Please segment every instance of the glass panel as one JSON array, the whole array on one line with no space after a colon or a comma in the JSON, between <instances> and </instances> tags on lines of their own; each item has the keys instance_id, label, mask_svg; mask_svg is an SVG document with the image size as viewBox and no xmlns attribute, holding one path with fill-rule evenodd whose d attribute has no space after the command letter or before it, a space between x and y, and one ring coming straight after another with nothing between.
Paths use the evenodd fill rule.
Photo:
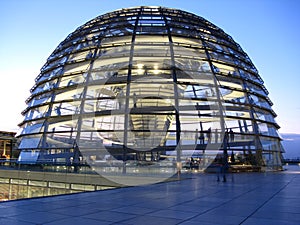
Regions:
<instances>
[{"instance_id":1,"label":"glass panel","mask_svg":"<svg viewBox=\"0 0 300 225\"><path fill-rule=\"evenodd\" d=\"M235 72L235 67L232 66L219 63L217 63L213 62L214 70L215 72L220 73L225 75L232 74Z\"/></svg>"},{"instance_id":2,"label":"glass panel","mask_svg":"<svg viewBox=\"0 0 300 225\"><path fill-rule=\"evenodd\" d=\"M76 114L79 110L80 105L81 101L74 101L70 102L64 102L53 104L52 109L51 117L52 116L56 116L71 115Z\"/></svg>"},{"instance_id":3,"label":"glass panel","mask_svg":"<svg viewBox=\"0 0 300 225\"><path fill-rule=\"evenodd\" d=\"M28 104L29 107L34 106L40 105L45 103L50 102L51 98L52 95L48 93L49 94L45 94L39 95L32 99Z\"/></svg>"},{"instance_id":4,"label":"glass panel","mask_svg":"<svg viewBox=\"0 0 300 225\"><path fill-rule=\"evenodd\" d=\"M232 65L234 61L232 57L230 55L226 55L228 54L221 52L223 53L211 51L209 54L210 54L211 59L217 61L225 63L230 65L230 64Z\"/></svg>"},{"instance_id":5,"label":"glass panel","mask_svg":"<svg viewBox=\"0 0 300 225\"><path fill-rule=\"evenodd\" d=\"M270 112L262 111L258 109L255 109L254 114L255 118L261 120L268 122L276 123L274 117Z\"/></svg>"},{"instance_id":6,"label":"glass panel","mask_svg":"<svg viewBox=\"0 0 300 225\"><path fill-rule=\"evenodd\" d=\"M233 74L232 74L229 76L223 76L225 75L223 73L221 77L218 73L217 77L218 83L219 83L223 86L226 86L230 88L235 89L244 90L243 86L244 88L243 82L242 80L233 76ZM236 72L235 74L237 74Z\"/></svg>"},{"instance_id":7,"label":"glass panel","mask_svg":"<svg viewBox=\"0 0 300 225\"><path fill-rule=\"evenodd\" d=\"M275 151L279 152L280 148L279 143L279 139L273 138L261 137L260 140L264 151L265 150L271 151Z\"/></svg>"},{"instance_id":8,"label":"glass panel","mask_svg":"<svg viewBox=\"0 0 300 225\"><path fill-rule=\"evenodd\" d=\"M88 104L95 106L94 107L94 109L101 111L102 110L114 110L119 109L123 107L124 108L125 101L125 97L121 98L123 99L99 99L96 101L90 101L85 103ZM122 101L123 102L118 102L118 100ZM92 111L94 110L89 110Z\"/></svg>"},{"instance_id":9,"label":"glass panel","mask_svg":"<svg viewBox=\"0 0 300 225\"><path fill-rule=\"evenodd\" d=\"M239 71L241 76L242 76L242 78L251 80L258 83L263 84L263 83L258 77L253 75L253 74L250 73L240 69Z\"/></svg>"},{"instance_id":10,"label":"glass panel","mask_svg":"<svg viewBox=\"0 0 300 225\"><path fill-rule=\"evenodd\" d=\"M254 95L250 95L249 98L250 103L258 106L261 107L268 109L271 109L271 107L267 101L262 98L258 97Z\"/></svg>"},{"instance_id":11,"label":"glass panel","mask_svg":"<svg viewBox=\"0 0 300 225\"><path fill-rule=\"evenodd\" d=\"M252 122L249 120L251 119L249 113L245 112L246 116L244 116L244 120L242 117L235 119L228 118L226 121L226 127L232 129L236 135L237 134L239 133L242 134L247 133L251 133L253 132L252 127Z\"/></svg>"},{"instance_id":12,"label":"glass panel","mask_svg":"<svg viewBox=\"0 0 300 225\"><path fill-rule=\"evenodd\" d=\"M35 88L33 92L32 90L32 94L36 94L40 92L51 90L51 89L56 87L57 79L53 80L52 80L42 84Z\"/></svg>"},{"instance_id":13,"label":"glass panel","mask_svg":"<svg viewBox=\"0 0 300 225\"><path fill-rule=\"evenodd\" d=\"M36 81L36 82L40 82L51 78L57 76L61 74L63 70L63 67L59 67L57 68L56 68L46 73L40 74L37 80Z\"/></svg>"},{"instance_id":14,"label":"glass panel","mask_svg":"<svg viewBox=\"0 0 300 225\"><path fill-rule=\"evenodd\" d=\"M173 43L179 43L193 46L202 47L202 43L201 40L197 39L193 39L185 37L179 37L173 36L172 39Z\"/></svg>"},{"instance_id":15,"label":"glass panel","mask_svg":"<svg viewBox=\"0 0 300 225\"><path fill-rule=\"evenodd\" d=\"M184 47L180 46L173 45L174 52L174 56L177 58L183 58L188 57L189 59L191 58L199 60L203 60L207 58L206 55L205 51L203 49L191 48Z\"/></svg>"},{"instance_id":16,"label":"glass panel","mask_svg":"<svg viewBox=\"0 0 300 225\"><path fill-rule=\"evenodd\" d=\"M66 91L66 90L63 92L56 95L55 100L56 101L74 100L81 98L83 91L83 87L79 87L76 89L70 90Z\"/></svg>"},{"instance_id":17,"label":"glass panel","mask_svg":"<svg viewBox=\"0 0 300 225\"><path fill-rule=\"evenodd\" d=\"M211 73L211 70L208 62L206 61L196 60L185 58L175 58L175 63L176 67L184 71L189 70L193 71L197 71L205 73ZM190 74L190 71L189 72Z\"/></svg>"},{"instance_id":18,"label":"glass panel","mask_svg":"<svg viewBox=\"0 0 300 225\"><path fill-rule=\"evenodd\" d=\"M52 53L48 59L48 61L53 60L55 58L57 58L67 53L70 53L72 51L73 47L74 46L70 46L63 50L62 49L61 51L62 47L63 46L59 45L56 50L55 50L53 54Z\"/></svg>"},{"instance_id":19,"label":"glass panel","mask_svg":"<svg viewBox=\"0 0 300 225\"><path fill-rule=\"evenodd\" d=\"M90 62L82 62L80 63L74 63L70 65L66 65L64 68L64 72L65 74L68 73L82 72L86 72L87 68L88 69Z\"/></svg>"},{"instance_id":20,"label":"glass panel","mask_svg":"<svg viewBox=\"0 0 300 225\"><path fill-rule=\"evenodd\" d=\"M236 100L238 101L238 99L244 99L245 97L245 93L241 91L232 90L230 89L223 88L221 89L222 97L225 100L237 101Z\"/></svg>"},{"instance_id":21,"label":"glass panel","mask_svg":"<svg viewBox=\"0 0 300 225\"><path fill-rule=\"evenodd\" d=\"M210 49L211 49L217 52L221 52L226 51L224 52L228 51L226 46L224 46L216 42L212 42L208 41L206 43Z\"/></svg>"},{"instance_id":22,"label":"glass panel","mask_svg":"<svg viewBox=\"0 0 300 225\"><path fill-rule=\"evenodd\" d=\"M152 75L163 75L169 78L171 78L170 66L169 62L165 61L158 62L153 60L152 61L148 61L144 60L143 61L143 57L134 57L133 60L133 66L131 71L131 75L134 76L139 75L139 76L143 75L147 76ZM131 78L134 79L139 79L137 78ZM147 59L146 56L144 59Z\"/></svg>"},{"instance_id":23,"label":"glass panel","mask_svg":"<svg viewBox=\"0 0 300 225\"><path fill-rule=\"evenodd\" d=\"M59 87L65 87L79 84L83 83L86 79L87 74L85 72L84 74L80 74L72 76L66 76L62 77L60 82Z\"/></svg>"},{"instance_id":24,"label":"glass panel","mask_svg":"<svg viewBox=\"0 0 300 225\"><path fill-rule=\"evenodd\" d=\"M68 57L66 56L59 58L54 61L51 62L46 64L47 65L42 68L43 70L47 70L51 68L52 67L54 67L60 64L62 64L66 62Z\"/></svg>"},{"instance_id":25,"label":"glass panel","mask_svg":"<svg viewBox=\"0 0 300 225\"><path fill-rule=\"evenodd\" d=\"M183 26L179 27L175 27L173 23L168 24L170 25L170 29L171 33L175 36L176 35L185 36L189 36L187 37L191 36L193 37L197 36L197 31L183 28L181 27Z\"/></svg>"},{"instance_id":26,"label":"glass panel","mask_svg":"<svg viewBox=\"0 0 300 225\"><path fill-rule=\"evenodd\" d=\"M25 120L30 120L40 118L45 116L48 111L49 106L40 106L40 107L32 109L29 111L28 112L25 117Z\"/></svg>"},{"instance_id":27,"label":"glass panel","mask_svg":"<svg viewBox=\"0 0 300 225\"><path fill-rule=\"evenodd\" d=\"M82 42L81 40L80 44L79 42L75 48L75 51L81 50L82 49L90 47L88 46L95 47L93 46L97 45L98 40L97 39L93 40L90 40L86 39L86 40Z\"/></svg>"},{"instance_id":28,"label":"glass panel","mask_svg":"<svg viewBox=\"0 0 300 225\"><path fill-rule=\"evenodd\" d=\"M166 35L136 35L135 39L135 43L137 44L142 43L165 43L169 44L168 36Z\"/></svg>"},{"instance_id":29,"label":"glass panel","mask_svg":"<svg viewBox=\"0 0 300 225\"><path fill-rule=\"evenodd\" d=\"M266 95L267 95L263 89L257 85L251 84L253 83L245 82L247 89L252 92L256 92L257 93L265 96Z\"/></svg>"},{"instance_id":30,"label":"glass panel","mask_svg":"<svg viewBox=\"0 0 300 225\"><path fill-rule=\"evenodd\" d=\"M155 48L153 46L143 45L136 45L134 48L134 56L154 56L152 57L159 56L166 56L170 55L170 47L167 45L160 45Z\"/></svg>"},{"instance_id":31,"label":"glass panel","mask_svg":"<svg viewBox=\"0 0 300 225\"><path fill-rule=\"evenodd\" d=\"M86 51L82 51L74 53L69 56L68 62L74 62L87 59L87 60L92 58L93 54L94 54L94 50L91 50L87 49Z\"/></svg>"},{"instance_id":32,"label":"glass panel","mask_svg":"<svg viewBox=\"0 0 300 225\"><path fill-rule=\"evenodd\" d=\"M98 58L101 58L106 57L104 58L111 57L118 57L129 56L130 54L131 45L129 44L127 45L118 46L114 47L106 48L101 49L101 50L98 55Z\"/></svg>"},{"instance_id":33,"label":"glass panel","mask_svg":"<svg viewBox=\"0 0 300 225\"><path fill-rule=\"evenodd\" d=\"M108 38L104 37L101 41L101 45L102 47L105 46L110 46L126 43L130 44L131 42L132 37L131 35L129 36L113 37L106 37Z\"/></svg>"},{"instance_id":34,"label":"glass panel","mask_svg":"<svg viewBox=\"0 0 300 225\"><path fill-rule=\"evenodd\" d=\"M161 34L167 35L167 29L165 27L157 26L153 26L144 25L140 26L137 26L136 33L137 34L152 34L156 35Z\"/></svg>"},{"instance_id":35,"label":"glass panel","mask_svg":"<svg viewBox=\"0 0 300 225\"><path fill-rule=\"evenodd\" d=\"M37 148L41 139L41 135L29 135L31 136L22 137L21 140L19 147L21 149L32 149Z\"/></svg>"},{"instance_id":36,"label":"glass panel","mask_svg":"<svg viewBox=\"0 0 300 225\"><path fill-rule=\"evenodd\" d=\"M39 121L35 121L31 122L27 122L26 125L26 126L23 130L21 134L27 134L34 133L38 133L43 131L43 122Z\"/></svg>"},{"instance_id":37,"label":"glass panel","mask_svg":"<svg viewBox=\"0 0 300 225\"><path fill-rule=\"evenodd\" d=\"M105 66L106 67L102 69L111 68L120 68L120 66L124 67L125 65L128 66L129 57L120 57L116 58L111 58L107 59L103 58L100 58L94 61L93 68L100 68Z\"/></svg>"},{"instance_id":38,"label":"glass panel","mask_svg":"<svg viewBox=\"0 0 300 225\"><path fill-rule=\"evenodd\" d=\"M36 163L39 156L40 151L36 150L29 150L31 151L22 150L18 158L18 163ZM25 181L27 185L27 181L23 180L16 180L16 182L13 181L12 183L16 183L23 184L21 183L25 184ZM23 138L22 140L22 144L23 142L27 142L30 140ZM33 143L34 143L33 137L30 142ZM26 144L24 143L23 145L25 146Z\"/></svg>"},{"instance_id":39,"label":"glass panel","mask_svg":"<svg viewBox=\"0 0 300 225\"><path fill-rule=\"evenodd\" d=\"M86 130L91 130L95 132L93 133L85 132L85 137L83 133L81 135L81 139L85 140L98 141L98 145L99 143L99 139L105 146L110 146L114 143L115 144L121 144L123 143L124 135L123 131L124 129L124 115L114 114L106 116L104 115L95 116L94 118L86 119L83 120L83 124L85 125Z\"/></svg>"},{"instance_id":40,"label":"glass panel","mask_svg":"<svg viewBox=\"0 0 300 225\"><path fill-rule=\"evenodd\" d=\"M276 131L277 129L272 125L264 123L258 122L258 126L260 134L267 135L267 136L271 136L278 137L277 131Z\"/></svg>"},{"instance_id":41,"label":"glass panel","mask_svg":"<svg viewBox=\"0 0 300 225\"><path fill-rule=\"evenodd\" d=\"M76 138L76 133L69 132L65 132L63 133L59 133L47 134L46 137L46 146L43 147L50 148L70 148L74 147ZM52 124L50 130L54 125L57 130L57 131L62 130L66 131L71 129L68 128L70 127L65 127L62 125L56 124ZM61 158L64 155L60 155Z\"/></svg>"},{"instance_id":42,"label":"glass panel","mask_svg":"<svg viewBox=\"0 0 300 225\"><path fill-rule=\"evenodd\" d=\"M227 116L233 117L237 117L249 119L251 118L250 115L250 114L251 113L240 110L236 111L226 109L225 113L223 113ZM237 122L233 119L232 117L232 121L233 121ZM234 125L237 126L237 124ZM231 127L233 126L228 126Z\"/></svg>"}]
</instances>

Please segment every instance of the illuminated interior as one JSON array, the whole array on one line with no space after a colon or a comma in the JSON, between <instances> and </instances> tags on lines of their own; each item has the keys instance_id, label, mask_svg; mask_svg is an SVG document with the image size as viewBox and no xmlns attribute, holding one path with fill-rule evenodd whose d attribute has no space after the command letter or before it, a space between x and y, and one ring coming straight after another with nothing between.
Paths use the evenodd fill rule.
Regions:
<instances>
[{"instance_id":1,"label":"illuminated interior","mask_svg":"<svg viewBox=\"0 0 300 225\"><path fill-rule=\"evenodd\" d=\"M201 170L214 163L221 157L225 157L232 167L249 165L261 168L265 167L275 169L281 168L281 155L283 151L278 133L279 125L273 120L276 116L263 81L255 67L247 55L235 41L221 29L203 18L181 10L158 7L138 7L119 10L99 16L78 28L59 44L42 68L31 91L31 95L27 100L27 107L23 112L24 118L18 135L21 139L19 163L82 164L101 165L101 170L105 170L108 163L114 162L117 168L121 165L130 172L141 171L143 165L154 165L159 172L186 168L187 163L192 157L196 167Z\"/></svg>"}]
</instances>

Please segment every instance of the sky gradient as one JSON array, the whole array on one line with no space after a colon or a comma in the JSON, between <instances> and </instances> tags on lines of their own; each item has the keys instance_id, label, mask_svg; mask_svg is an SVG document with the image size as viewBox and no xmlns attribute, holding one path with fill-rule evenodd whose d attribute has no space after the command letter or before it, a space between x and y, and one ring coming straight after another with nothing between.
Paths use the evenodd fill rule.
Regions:
<instances>
[{"instance_id":1,"label":"sky gradient","mask_svg":"<svg viewBox=\"0 0 300 225\"><path fill-rule=\"evenodd\" d=\"M300 0L249 0L245 1L235 0L192 0L188 1L160 0L146 1L130 0L126 1L118 0L103 1L95 0L78 1L74 0L25 0L0 0L0 26L2 31L0 37L0 98L1 102L0 121L0 130L13 131L19 130L17 124L23 120L21 113L26 107L25 101L30 95L29 89L34 85L34 80L50 55L59 44L63 40L78 27L97 16L117 9L142 5L159 5L167 7L181 9L203 17L222 29L236 41L248 55L258 70L260 75L264 81L266 87L270 92L269 96L274 104L273 109L279 116L275 119L281 127L280 133L295 133L300 134L300 76L298 68L300 55L300 46L299 42L300 32L299 26L300 18Z\"/></svg>"}]
</instances>

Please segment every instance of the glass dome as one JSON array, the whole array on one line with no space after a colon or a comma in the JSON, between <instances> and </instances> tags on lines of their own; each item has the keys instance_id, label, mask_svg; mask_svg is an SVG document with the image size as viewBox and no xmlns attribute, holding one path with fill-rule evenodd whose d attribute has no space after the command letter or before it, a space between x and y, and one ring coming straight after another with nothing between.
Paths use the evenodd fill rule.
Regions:
<instances>
[{"instance_id":1,"label":"glass dome","mask_svg":"<svg viewBox=\"0 0 300 225\"><path fill-rule=\"evenodd\" d=\"M247 165L254 167L277 169L281 167L281 139L278 134L279 125L273 120L276 116L263 81L255 67L247 55L233 39L221 29L203 18L181 10L159 7L137 7L118 10L97 17L78 28L59 44L42 68L31 91L31 95L27 100L27 107L23 112L25 119L20 125L20 150L19 163L45 163L75 165L86 163L104 172L110 165L110 171L117 171L139 173L145 168L152 169L159 173L195 167L202 170L222 158L232 166Z\"/></svg>"}]
</instances>

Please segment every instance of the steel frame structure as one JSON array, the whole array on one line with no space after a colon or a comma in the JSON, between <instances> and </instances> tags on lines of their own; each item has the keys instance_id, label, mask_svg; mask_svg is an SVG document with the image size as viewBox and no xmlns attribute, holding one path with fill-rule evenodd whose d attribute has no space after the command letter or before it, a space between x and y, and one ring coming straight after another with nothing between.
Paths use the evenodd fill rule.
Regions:
<instances>
[{"instance_id":1,"label":"steel frame structure","mask_svg":"<svg viewBox=\"0 0 300 225\"><path fill-rule=\"evenodd\" d=\"M198 157L206 166L221 155L225 156L233 164L248 164L261 167L268 166L277 169L281 167L281 155L283 151L278 133L279 125L273 120L276 116L262 79L248 56L234 40L220 28L201 17L181 10L159 7L136 7L119 10L99 16L78 28L59 44L43 66L27 101L28 106L23 112L25 119L20 125L21 129L18 135L21 139L19 147L21 151L19 162L41 163L45 162L70 164L84 161L89 163L106 162L109 155L126 166L130 162L146 162L161 165L165 162L182 163L189 157ZM228 150L232 155L228 157Z\"/></svg>"}]
</instances>

